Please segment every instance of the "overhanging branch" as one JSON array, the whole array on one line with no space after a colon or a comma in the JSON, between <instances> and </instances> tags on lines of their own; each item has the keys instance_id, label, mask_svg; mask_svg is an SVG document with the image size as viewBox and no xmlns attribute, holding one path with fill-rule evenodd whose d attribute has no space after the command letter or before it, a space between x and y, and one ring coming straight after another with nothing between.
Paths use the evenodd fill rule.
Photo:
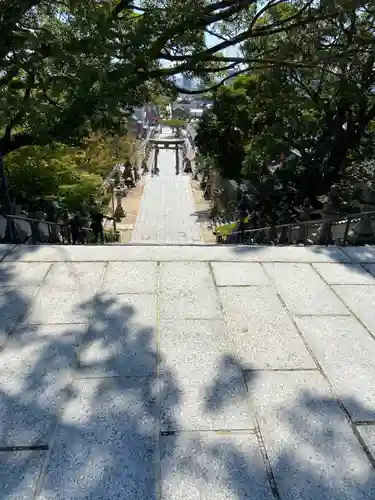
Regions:
<instances>
[{"instance_id":1,"label":"overhanging branch","mask_svg":"<svg viewBox=\"0 0 375 500\"><path fill-rule=\"evenodd\" d=\"M27 104L30 99L31 93L35 83L35 76L33 73L29 73L28 77L27 86L26 86L22 103L18 111L13 118L8 124L6 128L8 135L9 135L14 126L22 119L26 111Z\"/></svg>"},{"instance_id":2,"label":"overhanging branch","mask_svg":"<svg viewBox=\"0 0 375 500\"><path fill-rule=\"evenodd\" d=\"M49 96L44 82L41 76L39 75L38 75L43 95L46 101L48 102L55 107L59 109L61 109L60 105Z\"/></svg>"},{"instance_id":3,"label":"overhanging branch","mask_svg":"<svg viewBox=\"0 0 375 500\"><path fill-rule=\"evenodd\" d=\"M191 18L191 22L195 30L203 29L207 26L209 26L216 22L226 19L228 19L236 13L255 3L257 0L222 0L224 1L209 5L200 12L192 12ZM150 51L151 57L156 59L160 57L161 52L170 39L185 32L188 20L185 18L179 23L165 30L163 34L152 46ZM215 12L217 10L220 12Z\"/></svg>"},{"instance_id":4,"label":"overhanging branch","mask_svg":"<svg viewBox=\"0 0 375 500\"><path fill-rule=\"evenodd\" d=\"M198 95L203 93L210 92L214 91L218 89L228 80L235 77L245 73L248 72L248 68L244 69L242 69L237 71L232 74L225 77L218 82L213 85L212 86L201 89L192 90L188 89L184 89L184 88L179 86L174 83L171 83L170 86L174 90L178 92L193 95Z\"/></svg>"},{"instance_id":5,"label":"overhanging branch","mask_svg":"<svg viewBox=\"0 0 375 500\"><path fill-rule=\"evenodd\" d=\"M193 68L196 63L201 60L210 61L217 60L215 54L224 50L234 45L241 43L250 38L255 38L261 36L267 36L281 32L283 32L309 24L314 21L325 19L327 16L302 19L298 20L298 22L286 25L286 23L292 19L295 19L297 15L295 14L279 23L274 23L271 25L257 29L251 31L247 30L241 33L229 41L222 42L204 51L191 54L178 56L174 55L167 55L162 52L159 55L160 58L170 61L186 61L186 63L180 67L180 71L184 71ZM245 57L242 58L231 58L232 61L236 60L239 64L241 62L245 63L249 60ZM304 9L300 9L300 14Z\"/></svg>"},{"instance_id":6,"label":"overhanging branch","mask_svg":"<svg viewBox=\"0 0 375 500\"><path fill-rule=\"evenodd\" d=\"M43 144L36 139L30 134L26 133L20 133L15 135L12 137L5 135L0 139L0 151L3 156L13 151L20 149L21 147L39 144L41 145Z\"/></svg>"},{"instance_id":7,"label":"overhanging branch","mask_svg":"<svg viewBox=\"0 0 375 500\"><path fill-rule=\"evenodd\" d=\"M216 33L210 29L209 28L205 28L205 32L222 40L223 41L228 42L229 40L228 38L224 37L221 35Z\"/></svg>"}]
</instances>

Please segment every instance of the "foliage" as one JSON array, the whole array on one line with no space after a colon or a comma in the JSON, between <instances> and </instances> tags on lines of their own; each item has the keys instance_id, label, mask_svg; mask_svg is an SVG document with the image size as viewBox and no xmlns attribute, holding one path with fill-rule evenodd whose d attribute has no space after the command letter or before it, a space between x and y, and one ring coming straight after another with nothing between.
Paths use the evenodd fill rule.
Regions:
<instances>
[{"instance_id":1,"label":"foliage","mask_svg":"<svg viewBox=\"0 0 375 500\"><path fill-rule=\"evenodd\" d=\"M68 210L73 211L77 210L83 205L91 206L101 201L101 192L102 180L99 176L94 174L82 173L77 180L77 181L72 184L61 184L57 192L57 198Z\"/></svg>"},{"instance_id":2,"label":"foliage","mask_svg":"<svg viewBox=\"0 0 375 500\"><path fill-rule=\"evenodd\" d=\"M116 243L120 242L120 233L111 229L112 230L104 230L104 243ZM90 232L88 235L88 243L94 243L95 239L94 234Z\"/></svg>"},{"instance_id":3,"label":"foliage","mask_svg":"<svg viewBox=\"0 0 375 500\"><path fill-rule=\"evenodd\" d=\"M274 107L275 127L271 126L272 113L266 112L268 121L262 129L262 111L259 105L254 119L258 120L256 139L250 144L246 135L250 129L227 126L222 116L206 115L207 124L224 130L229 150L227 154L239 172L245 159L249 177L258 167L259 159L272 156L273 150L289 142L293 127L302 127L297 139L318 151L311 169L306 169L309 159L304 160L304 171L315 175L321 162L329 166L329 174L314 181L326 186L336 177L354 150L362 148L361 139L375 112L372 102L374 48L373 44L374 2L352 0L285 0L270 0L260 8L255 0L196 1L174 0L143 0L135 6L128 0L4 0L0 6L0 29L2 40L0 51L0 153L4 156L23 147L59 144L77 147L88 138L110 132L124 135L131 124L132 109L147 102L156 102L161 95L172 99L179 90L171 79L179 73L207 82L208 87L184 93L208 93L218 88L229 71L263 76L262 91L267 102L272 95L285 106L288 96L304 101L312 130L288 107L286 118ZM82 158L73 161L75 177L87 172L94 176L107 168L105 161ZM244 119L244 109L236 111L236 101L250 100L250 94L236 96L228 94L224 100L231 119ZM207 48L205 33L216 33L221 41ZM87 177L83 180L94 189L95 177ZM235 55L228 55L226 49L236 46ZM290 95L290 81L294 82L296 93ZM78 195L65 190L64 195L77 199ZM218 135L214 155L219 157ZM343 122L348 124L347 132L342 132ZM66 173L63 168L57 174L65 178ZM274 74L274 81L269 83L268 74ZM239 145L242 140L246 146L244 152Z\"/></svg>"},{"instance_id":4,"label":"foliage","mask_svg":"<svg viewBox=\"0 0 375 500\"><path fill-rule=\"evenodd\" d=\"M79 178L78 174L74 170L73 165L66 149L60 145L52 147L26 147L16 151L9 155L6 161L9 187L11 196L19 203L32 200L39 197L56 196L58 195L60 185L73 185Z\"/></svg>"},{"instance_id":5,"label":"foliage","mask_svg":"<svg viewBox=\"0 0 375 500\"><path fill-rule=\"evenodd\" d=\"M322 19L317 24L276 34L266 39L253 40L246 45L248 52L265 51L282 60L289 59L289 64L261 66L254 64L251 71L237 78L232 85L217 91L212 109L206 112L201 121L196 140L202 153L214 159L216 166L225 177L235 178L244 177L250 180L257 209L280 219L280 202L285 201L291 205L300 205L305 197L309 197L315 206L320 206L317 197L327 192L332 184L338 183L344 196L349 199L358 195L358 185L373 174L365 160L374 156L375 80L375 34L374 29L375 11L371 2L363 2L360 10L354 2L347 2L338 17ZM289 14L289 9L279 5L277 9L269 11L267 15L277 21ZM297 149L301 155L290 154ZM313 58L316 64L309 64Z\"/></svg>"},{"instance_id":6,"label":"foliage","mask_svg":"<svg viewBox=\"0 0 375 500\"><path fill-rule=\"evenodd\" d=\"M57 3L38 1L23 2L18 0L19 5L28 3L31 8L15 18L16 6L5 7L0 19L5 41L0 51L0 127L4 132L0 145L0 151L5 154L22 146L36 144L43 145L56 141L74 144L92 131L105 130L126 131L126 118L131 115L133 107L152 100L158 84L147 83L134 68L138 50L130 51L128 56L123 58L122 51L127 52L126 45L134 36L137 25L136 15L121 19L110 18L111 9L117 2L68 1L63 0Z\"/></svg>"},{"instance_id":7,"label":"foliage","mask_svg":"<svg viewBox=\"0 0 375 500\"><path fill-rule=\"evenodd\" d=\"M106 204L107 200L103 197L102 188L103 180L115 163L129 159L133 153L134 146L131 138L92 134L84 140L81 147L69 147L59 144L51 146L31 146L22 148L10 154L6 159L10 194L18 203L25 204L31 200L46 199L56 199L72 212L77 209L83 204L91 205L95 202Z\"/></svg>"},{"instance_id":8,"label":"foliage","mask_svg":"<svg viewBox=\"0 0 375 500\"><path fill-rule=\"evenodd\" d=\"M248 134L250 123L247 98L243 89L237 89L229 87L223 87L218 93L212 108L204 113L199 124L195 141L200 151L203 155L212 157L216 162L224 177L237 178L241 176L242 166L245 156L245 152L244 148Z\"/></svg>"},{"instance_id":9,"label":"foliage","mask_svg":"<svg viewBox=\"0 0 375 500\"><path fill-rule=\"evenodd\" d=\"M169 106L170 104L173 100L173 94L171 91L170 95L160 94L158 94L153 97L152 104L157 107L159 115L160 116L167 116L169 113Z\"/></svg>"},{"instance_id":10,"label":"foliage","mask_svg":"<svg viewBox=\"0 0 375 500\"><path fill-rule=\"evenodd\" d=\"M165 126L172 128L180 128L185 127L186 124L184 120L180 119L165 119L167 120L162 120L162 125Z\"/></svg>"},{"instance_id":11,"label":"foliage","mask_svg":"<svg viewBox=\"0 0 375 500\"><path fill-rule=\"evenodd\" d=\"M291 32L293 27L315 25L318 19L330 19L351 6L354 0L323 0L316 2L309 0L291 0L284 2L288 7L281 16L273 11L279 0L271 0L257 13L255 0L228 0L224 2L172 0L142 0L136 7L128 0L62 0L55 2L44 0L5 0L0 5L0 29L2 40L0 52L0 129L3 135L0 139L0 152L4 155L26 145L43 145L58 142L77 144L79 140L98 130L124 130L134 107L153 101L160 94L174 96L177 89L170 77L181 73L212 82L213 89L221 84L213 75L225 74L240 63L247 65L255 60L263 64L269 64L268 51L252 49L251 41L268 40L270 34ZM214 47L207 47L204 36L207 30L218 34L221 40ZM236 45L241 56L223 56L225 49ZM284 60L282 56L273 59L272 64L278 65ZM197 91L185 91L191 93L208 91L204 88Z\"/></svg>"},{"instance_id":12,"label":"foliage","mask_svg":"<svg viewBox=\"0 0 375 500\"><path fill-rule=\"evenodd\" d=\"M75 160L77 167L81 171L100 175L103 179L107 176L115 163L123 163L132 160L135 154L136 146L135 147L136 137L128 135L123 136L98 133L99 132L91 134L82 140L80 147L73 148L76 153Z\"/></svg>"}]
</instances>

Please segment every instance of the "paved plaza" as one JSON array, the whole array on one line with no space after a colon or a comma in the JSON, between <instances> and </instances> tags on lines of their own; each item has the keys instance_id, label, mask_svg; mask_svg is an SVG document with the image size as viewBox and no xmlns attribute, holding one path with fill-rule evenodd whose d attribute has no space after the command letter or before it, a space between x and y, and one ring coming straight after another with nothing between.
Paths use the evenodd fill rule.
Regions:
<instances>
[{"instance_id":1,"label":"paved plaza","mask_svg":"<svg viewBox=\"0 0 375 500\"><path fill-rule=\"evenodd\" d=\"M80 246L0 247L0 499L119 500L374 500L375 494L375 250L370 248L266 247L193 246Z\"/></svg>"},{"instance_id":2,"label":"paved plaza","mask_svg":"<svg viewBox=\"0 0 375 500\"><path fill-rule=\"evenodd\" d=\"M176 175L175 168L175 150L161 150L158 159L159 175L152 177L150 173L146 180L140 209L132 235L131 243L179 244L192 244L201 242L200 225L197 219L195 204L190 183L190 176L182 173ZM160 138L171 138L171 130L167 128ZM182 161L180 171L182 172Z\"/></svg>"}]
</instances>

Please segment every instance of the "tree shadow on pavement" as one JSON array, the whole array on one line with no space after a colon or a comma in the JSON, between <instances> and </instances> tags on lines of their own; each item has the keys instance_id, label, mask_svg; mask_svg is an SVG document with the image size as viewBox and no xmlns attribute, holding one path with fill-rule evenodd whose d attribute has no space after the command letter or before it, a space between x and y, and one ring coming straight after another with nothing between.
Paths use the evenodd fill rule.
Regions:
<instances>
[{"instance_id":1,"label":"tree shadow on pavement","mask_svg":"<svg viewBox=\"0 0 375 500\"><path fill-rule=\"evenodd\" d=\"M212 458L208 462L214 464L218 457L226 463L225 467L231 498L240 500L260 498L345 500L354 499L370 500L375 494L375 440L369 448L360 432L367 426L355 426L348 418L321 375L317 373L313 374L314 379L310 380L310 372L302 371L296 372L248 371L250 367L238 366L246 378L249 402L253 414L258 443L251 448L246 452L242 451L248 438L243 434L240 444L237 436L224 447L221 441L210 447L209 453ZM226 394L226 390L222 391L232 376L234 359L229 356L223 356L218 374L212 386L206 389L206 411L214 411L221 394ZM266 460L266 468L270 489L262 494L252 491L252 485L259 485L260 478L265 476L263 467L256 467L261 453ZM345 402L354 414L371 413L370 409L354 398L345 397ZM193 472L198 477L208 473L202 469L198 470L194 467ZM230 399L220 401L221 406L231 403ZM244 481L248 486L246 492L242 489ZM308 383L313 387L306 390ZM280 386L280 374L283 381Z\"/></svg>"},{"instance_id":2,"label":"tree shadow on pavement","mask_svg":"<svg viewBox=\"0 0 375 500\"><path fill-rule=\"evenodd\" d=\"M16 258L13 263L4 261L5 257L11 252L13 245L0 245L0 349L15 325L19 323L27 312L28 307L37 287L31 276L25 283L25 271L29 264L16 262ZM46 273L50 265L45 263L44 268ZM34 249L32 246L30 250L32 253Z\"/></svg>"},{"instance_id":3,"label":"tree shadow on pavement","mask_svg":"<svg viewBox=\"0 0 375 500\"><path fill-rule=\"evenodd\" d=\"M175 430L160 432L161 402L170 394L167 405L178 409L184 393L159 349L155 323L153 295L96 295L94 300L86 298L78 306L83 316L82 325L56 324L17 326L23 313L15 321L0 352L0 500L31 498L75 500L81 499L174 500L178 498L210 500L260 500L273 498L313 500L368 500L375 497L374 470L340 408L334 400L319 392L311 394L301 385L293 396L272 398L265 390L261 372L247 372L229 352L217 361L217 371L201 392L202 404L208 414L220 411L235 400L248 402L257 412L257 419L249 421L249 430L230 432L184 431L182 423L172 417L167 427ZM17 266L2 269L2 283L15 284ZM27 301L20 296L19 305L27 309ZM245 374L248 393L242 391ZM352 401L350 407L360 406L360 402ZM164 367L162 373L158 373L157 365Z\"/></svg>"}]
</instances>

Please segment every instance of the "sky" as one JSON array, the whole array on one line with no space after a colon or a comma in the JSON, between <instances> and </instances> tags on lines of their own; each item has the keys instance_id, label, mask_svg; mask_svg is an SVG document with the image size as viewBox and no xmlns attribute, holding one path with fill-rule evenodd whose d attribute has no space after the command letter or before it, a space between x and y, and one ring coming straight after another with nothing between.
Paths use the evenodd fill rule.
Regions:
<instances>
[{"instance_id":1,"label":"sky","mask_svg":"<svg viewBox=\"0 0 375 500\"><path fill-rule=\"evenodd\" d=\"M222 42L222 40L210 34L207 33L205 34L207 47L209 48L217 44ZM234 47L224 50L224 54L228 56L237 54L236 53L236 49L237 48ZM136 6L140 6L142 2L142 0L134 0L134 5ZM193 1L191 0L185 0L188 1Z\"/></svg>"}]
</instances>

